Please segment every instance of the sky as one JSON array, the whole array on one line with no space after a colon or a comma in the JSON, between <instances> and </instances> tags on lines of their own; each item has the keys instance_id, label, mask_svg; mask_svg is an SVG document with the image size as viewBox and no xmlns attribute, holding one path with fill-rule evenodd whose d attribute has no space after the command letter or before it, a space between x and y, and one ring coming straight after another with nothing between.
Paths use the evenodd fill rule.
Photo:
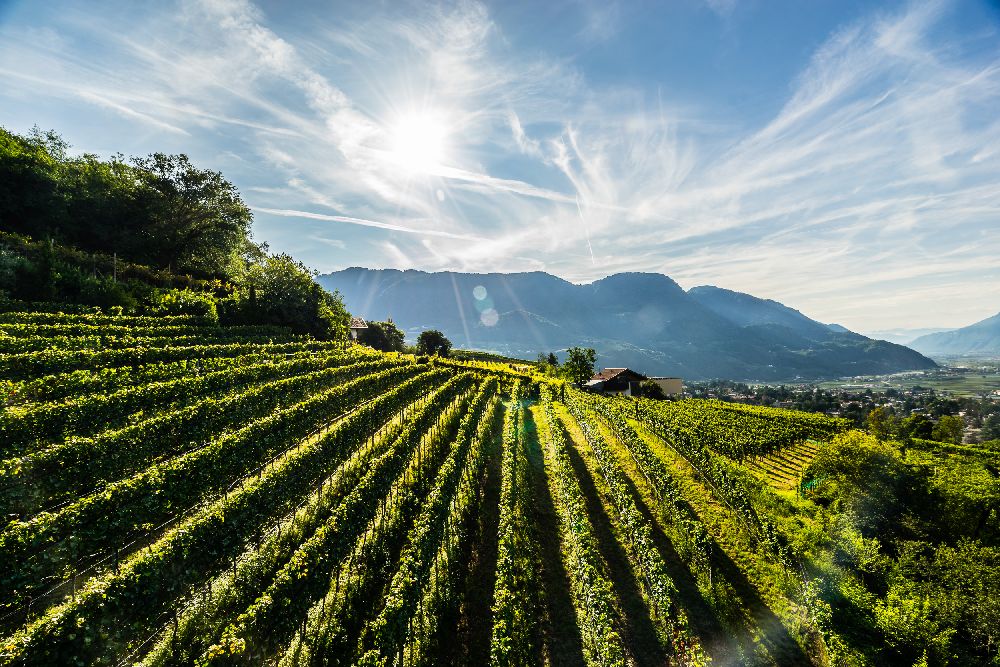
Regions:
<instances>
[{"instance_id":1,"label":"sky","mask_svg":"<svg viewBox=\"0 0 1000 667\"><path fill-rule=\"evenodd\" d=\"M964 326L1000 311L1000 8L996 1L862 2L851 0L675 0L664 2L553 0L549 2L297 2L226 0L79 3L0 0L0 124L12 132L54 128L80 153L143 155L153 152L186 153L199 166L220 171L235 184L254 213L254 238L323 272L356 266L480 272L545 271L578 283L629 270L666 273L686 288L707 283L781 301L814 318L864 332L900 328Z\"/></svg>"}]
</instances>

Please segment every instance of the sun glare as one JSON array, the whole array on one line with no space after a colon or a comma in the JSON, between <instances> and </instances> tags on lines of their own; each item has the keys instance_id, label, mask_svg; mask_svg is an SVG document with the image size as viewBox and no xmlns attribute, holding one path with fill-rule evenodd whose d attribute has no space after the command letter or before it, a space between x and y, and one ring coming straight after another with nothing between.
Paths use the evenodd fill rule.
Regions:
<instances>
[{"instance_id":1,"label":"sun glare","mask_svg":"<svg viewBox=\"0 0 1000 667\"><path fill-rule=\"evenodd\" d=\"M410 171L426 173L441 164L445 156L447 133L446 121L442 115L428 111L403 115L390 128L390 156L393 161Z\"/></svg>"}]
</instances>

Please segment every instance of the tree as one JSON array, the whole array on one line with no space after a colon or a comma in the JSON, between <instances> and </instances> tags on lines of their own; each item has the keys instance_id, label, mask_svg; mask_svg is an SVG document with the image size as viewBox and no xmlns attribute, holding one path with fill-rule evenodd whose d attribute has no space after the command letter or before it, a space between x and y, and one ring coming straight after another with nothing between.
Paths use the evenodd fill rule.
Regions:
<instances>
[{"instance_id":1,"label":"tree","mask_svg":"<svg viewBox=\"0 0 1000 667\"><path fill-rule=\"evenodd\" d=\"M440 330L425 330L418 337L416 346L418 354L436 355L446 357L450 354L452 344Z\"/></svg>"},{"instance_id":2,"label":"tree","mask_svg":"<svg viewBox=\"0 0 1000 667\"><path fill-rule=\"evenodd\" d=\"M578 385L582 384L591 378L594 374L594 369L597 358L596 350L590 348L572 347L567 350L567 356L562 368L566 378Z\"/></svg>"},{"instance_id":3,"label":"tree","mask_svg":"<svg viewBox=\"0 0 1000 667\"><path fill-rule=\"evenodd\" d=\"M74 157L67 155L68 144L53 131L43 132L36 127L24 137L0 128L0 224L3 230L27 235L37 239L51 238L57 243L90 252L113 254L133 262L176 271L232 279L245 267L244 250L250 242L251 213L232 184L218 172L196 168L185 155L153 154L145 158L126 159L122 154L106 160L91 154Z\"/></svg>"},{"instance_id":4,"label":"tree","mask_svg":"<svg viewBox=\"0 0 1000 667\"><path fill-rule=\"evenodd\" d=\"M554 352L550 352L547 356L547 363L554 367L558 367L559 363L558 358Z\"/></svg>"},{"instance_id":5,"label":"tree","mask_svg":"<svg viewBox=\"0 0 1000 667\"><path fill-rule=\"evenodd\" d=\"M946 442L956 444L961 444L964 432L964 421L960 416L943 415L934 426L932 432L932 439L941 442Z\"/></svg>"},{"instance_id":6,"label":"tree","mask_svg":"<svg viewBox=\"0 0 1000 667\"><path fill-rule=\"evenodd\" d=\"M359 338L360 342L375 349L387 352L399 352L404 350L404 333L391 321L378 322L370 321L367 328L360 331Z\"/></svg>"},{"instance_id":7,"label":"tree","mask_svg":"<svg viewBox=\"0 0 1000 667\"><path fill-rule=\"evenodd\" d=\"M235 187L218 172L196 168L186 155L170 155L155 153L147 157L132 159L140 186L136 193L137 205L149 223L151 256L146 261L178 270L227 275L235 269L244 243L249 237L252 214Z\"/></svg>"},{"instance_id":8,"label":"tree","mask_svg":"<svg viewBox=\"0 0 1000 667\"><path fill-rule=\"evenodd\" d=\"M902 420L899 429L899 437L904 440L908 440L912 438L925 439L931 439L934 424L926 415L917 413Z\"/></svg>"},{"instance_id":9,"label":"tree","mask_svg":"<svg viewBox=\"0 0 1000 667\"><path fill-rule=\"evenodd\" d=\"M307 333L326 339L342 339L346 337L349 316L339 295L329 293L314 281L312 271L286 254L265 257L260 263L250 266L242 282L244 287L241 291L236 311L227 318L252 323L273 324L287 326L298 332Z\"/></svg>"},{"instance_id":10,"label":"tree","mask_svg":"<svg viewBox=\"0 0 1000 667\"><path fill-rule=\"evenodd\" d=\"M982 440L987 441L1000 439L1000 413L994 413L986 418L983 422L981 433Z\"/></svg>"},{"instance_id":11,"label":"tree","mask_svg":"<svg viewBox=\"0 0 1000 667\"><path fill-rule=\"evenodd\" d=\"M661 385L653 380L647 379L640 382L639 395L645 397L658 400L667 398Z\"/></svg>"},{"instance_id":12,"label":"tree","mask_svg":"<svg viewBox=\"0 0 1000 667\"><path fill-rule=\"evenodd\" d=\"M868 432L880 441L886 441L896 436L899 424L898 420L891 410L883 406L879 406L872 410L868 415L867 420Z\"/></svg>"}]
</instances>

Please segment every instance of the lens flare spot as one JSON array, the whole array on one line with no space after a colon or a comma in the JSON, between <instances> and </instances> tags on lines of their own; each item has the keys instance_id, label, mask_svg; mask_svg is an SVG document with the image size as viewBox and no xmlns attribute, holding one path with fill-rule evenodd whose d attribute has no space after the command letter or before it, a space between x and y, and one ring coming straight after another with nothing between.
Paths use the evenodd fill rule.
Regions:
<instances>
[{"instance_id":1,"label":"lens flare spot","mask_svg":"<svg viewBox=\"0 0 1000 667\"><path fill-rule=\"evenodd\" d=\"M477 311L481 313L494 308L494 304L492 299L488 296L483 299L474 301L474 305Z\"/></svg>"},{"instance_id":2,"label":"lens flare spot","mask_svg":"<svg viewBox=\"0 0 1000 667\"><path fill-rule=\"evenodd\" d=\"M484 300L487 296L487 291L485 287L480 285L473 288L473 296L478 300Z\"/></svg>"},{"instance_id":3,"label":"lens flare spot","mask_svg":"<svg viewBox=\"0 0 1000 667\"><path fill-rule=\"evenodd\" d=\"M499 314L495 309L491 308L483 311L480 316L480 320L483 325L489 327L495 326L499 320Z\"/></svg>"}]
</instances>

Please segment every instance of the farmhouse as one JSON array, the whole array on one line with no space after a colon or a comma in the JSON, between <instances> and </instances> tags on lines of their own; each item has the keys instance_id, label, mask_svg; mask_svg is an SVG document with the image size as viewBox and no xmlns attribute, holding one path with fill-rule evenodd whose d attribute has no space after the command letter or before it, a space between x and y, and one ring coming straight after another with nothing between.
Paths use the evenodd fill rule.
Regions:
<instances>
[{"instance_id":1,"label":"farmhouse","mask_svg":"<svg viewBox=\"0 0 1000 667\"><path fill-rule=\"evenodd\" d=\"M606 368L592 377L584 386L586 390L598 393L631 396L640 395L640 384L646 380L651 380L661 387L665 396L673 396L680 395L683 391L683 384L681 378L671 377L653 377L649 378L628 368Z\"/></svg>"},{"instance_id":2,"label":"farmhouse","mask_svg":"<svg viewBox=\"0 0 1000 667\"><path fill-rule=\"evenodd\" d=\"M350 324L350 338L352 341L356 341L362 331L368 328L368 326L364 319L357 317L352 317Z\"/></svg>"},{"instance_id":3,"label":"farmhouse","mask_svg":"<svg viewBox=\"0 0 1000 667\"><path fill-rule=\"evenodd\" d=\"M590 379L583 387L588 390L599 393L631 396L639 394L639 385L647 377L627 368L605 368Z\"/></svg>"}]
</instances>

